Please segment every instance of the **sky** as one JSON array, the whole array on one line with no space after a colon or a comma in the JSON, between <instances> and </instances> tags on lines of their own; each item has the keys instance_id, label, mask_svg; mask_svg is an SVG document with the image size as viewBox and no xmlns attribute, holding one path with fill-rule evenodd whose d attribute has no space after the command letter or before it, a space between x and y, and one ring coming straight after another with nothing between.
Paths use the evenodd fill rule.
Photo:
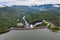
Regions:
<instances>
[{"instance_id":1,"label":"sky","mask_svg":"<svg viewBox=\"0 0 60 40\"><path fill-rule=\"evenodd\" d=\"M11 6L12 5L36 5L49 4L60 4L60 0L0 0L0 6L5 5Z\"/></svg>"}]
</instances>

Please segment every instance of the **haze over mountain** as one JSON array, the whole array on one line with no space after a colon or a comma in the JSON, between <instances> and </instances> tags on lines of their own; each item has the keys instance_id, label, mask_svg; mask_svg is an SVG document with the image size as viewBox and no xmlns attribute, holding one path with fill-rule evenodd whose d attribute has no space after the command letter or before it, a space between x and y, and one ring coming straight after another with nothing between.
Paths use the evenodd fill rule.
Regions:
<instances>
[{"instance_id":1,"label":"haze over mountain","mask_svg":"<svg viewBox=\"0 0 60 40\"><path fill-rule=\"evenodd\" d=\"M43 5L34 5L30 6L22 5L18 5L8 6L2 7L0 8L0 12L3 12L12 14L16 15L17 14L25 14L23 15L28 14L34 12L47 11L51 11L58 12L59 14L60 8L60 4L45 4Z\"/></svg>"},{"instance_id":2,"label":"haze over mountain","mask_svg":"<svg viewBox=\"0 0 60 40\"><path fill-rule=\"evenodd\" d=\"M4 6L5 5L9 6L14 5L29 5L27 6L33 5L37 5L50 4L60 4L60 0L0 0L0 6Z\"/></svg>"},{"instance_id":3,"label":"haze over mountain","mask_svg":"<svg viewBox=\"0 0 60 40\"><path fill-rule=\"evenodd\" d=\"M10 12L9 11L15 10L15 12L17 11L17 12L25 11L25 12L39 12L39 11L49 11L49 10L57 10L57 9L60 9L60 4L44 4L44 5L31 5L31 6L26 6L26 5L13 5L13 6L5 6L5 7L0 7L1 12L4 9L4 11ZM8 10L10 10L8 11Z\"/></svg>"}]
</instances>

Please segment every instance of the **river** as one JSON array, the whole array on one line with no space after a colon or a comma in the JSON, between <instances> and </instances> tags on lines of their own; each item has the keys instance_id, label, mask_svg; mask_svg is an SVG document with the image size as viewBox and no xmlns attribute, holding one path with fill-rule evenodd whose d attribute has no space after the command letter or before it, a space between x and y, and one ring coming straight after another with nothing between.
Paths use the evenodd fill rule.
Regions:
<instances>
[{"instance_id":1,"label":"river","mask_svg":"<svg viewBox=\"0 0 60 40\"><path fill-rule=\"evenodd\" d=\"M26 28L30 28L30 26L28 22L27 22L25 18L26 16L27 15L23 16L23 20L25 21L25 26Z\"/></svg>"},{"instance_id":2,"label":"river","mask_svg":"<svg viewBox=\"0 0 60 40\"><path fill-rule=\"evenodd\" d=\"M60 40L60 33L56 33L49 30L50 29L44 28L46 29L42 29L32 30L11 30L10 32L3 34L0 35L0 40Z\"/></svg>"}]
</instances>

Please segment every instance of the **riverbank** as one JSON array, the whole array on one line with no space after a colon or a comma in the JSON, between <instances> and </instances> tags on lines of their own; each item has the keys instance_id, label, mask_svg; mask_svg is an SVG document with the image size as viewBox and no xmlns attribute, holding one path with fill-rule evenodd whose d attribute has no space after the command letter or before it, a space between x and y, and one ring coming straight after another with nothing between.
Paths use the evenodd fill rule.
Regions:
<instances>
[{"instance_id":1,"label":"riverbank","mask_svg":"<svg viewBox=\"0 0 60 40\"><path fill-rule=\"evenodd\" d=\"M42 26L44 27L40 27L30 28L10 28L10 30L33 30L38 29L49 28L46 26Z\"/></svg>"},{"instance_id":2,"label":"riverbank","mask_svg":"<svg viewBox=\"0 0 60 40\"><path fill-rule=\"evenodd\" d=\"M0 31L0 34L5 33L11 31L8 29L6 30Z\"/></svg>"},{"instance_id":3,"label":"riverbank","mask_svg":"<svg viewBox=\"0 0 60 40\"><path fill-rule=\"evenodd\" d=\"M44 29L46 28L49 29L48 27L49 26L41 26L43 27L39 27L31 28L10 28L7 30L1 31L0 34L8 32L12 30L33 30ZM52 32L60 32L60 30L52 30L50 29Z\"/></svg>"},{"instance_id":4,"label":"riverbank","mask_svg":"<svg viewBox=\"0 0 60 40\"><path fill-rule=\"evenodd\" d=\"M12 30L35 30L39 29L48 28L47 26L42 26L44 27L40 27L32 28L10 28L6 30L0 31L0 34L8 32Z\"/></svg>"}]
</instances>

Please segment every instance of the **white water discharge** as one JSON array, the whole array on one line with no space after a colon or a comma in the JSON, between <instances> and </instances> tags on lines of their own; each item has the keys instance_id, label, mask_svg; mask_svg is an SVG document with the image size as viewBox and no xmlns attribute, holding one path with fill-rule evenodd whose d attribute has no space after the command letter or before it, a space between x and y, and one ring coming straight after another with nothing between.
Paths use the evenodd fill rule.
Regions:
<instances>
[{"instance_id":1,"label":"white water discharge","mask_svg":"<svg viewBox=\"0 0 60 40\"><path fill-rule=\"evenodd\" d=\"M23 20L25 21L25 26L26 28L30 28L30 26L28 22L27 22L25 18L26 16L27 15L23 16Z\"/></svg>"}]
</instances>

